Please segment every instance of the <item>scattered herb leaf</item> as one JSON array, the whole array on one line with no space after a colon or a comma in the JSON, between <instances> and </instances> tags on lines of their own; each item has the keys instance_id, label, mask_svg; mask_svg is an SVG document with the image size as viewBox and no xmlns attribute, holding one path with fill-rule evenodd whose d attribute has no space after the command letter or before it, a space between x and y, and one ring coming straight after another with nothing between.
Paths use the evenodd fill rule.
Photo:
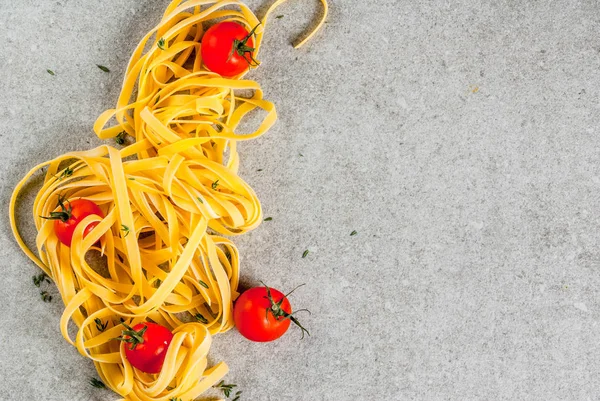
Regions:
<instances>
[{"instance_id":1,"label":"scattered herb leaf","mask_svg":"<svg viewBox=\"0 0 600 401\"><path fill-rule=\"evenodd\" d=\"M268 217L263 220L265 221L271 221L274 219L272 217Z\"/></svg>"},{"instance_id":2,"label":"scattered herb leaf","mask_svg":"<svg viewBox=\"0 0 600 401\"><path fill-rule=\"evenodd\" d=\"M223 391L223 392L226 397L230 397L231 393L234 390L232 389L238 386L234 384L225 384L223 380L222 381L217 384L218 385L212 386L214 387Z\"/></svg>"},{"instance_id":3,"label":"scattered herb leaf","mask_svg":"<svg viewBox=\"0 0 600 401\"><path fill-rule=\"evenodd\" d=\"M302 255L302 258L307 258L305 257L309 254L309 250L305 250Z\"/></svg>"},{"instance_id":4,"label":"scattered herb leaf","mask_svg":"<svg viewBox=\"0 0 600 401\"><path fill-rule=\"evenodd\" d=\"M197 200L201 203L203 204L205 202L201 199L203 198L197 197Z\"/></svg>"},{"instance_id":5,"label":"scattered herb leaf","mask_svg":"<svg viewBox=\"0 0 600 401\"><path fill-rule=\"evenodd\" d=\"M115 142L119 145L123 145L125 142L125 137L126 133L125 131L121 131L115 138Z\"/></svg>"},{"instance_id":6,"label":"scattered herb leaf","mask_svg":"<svg viewBox=\"0 0 600 401\"><path fill-rule=\"evenodd\" d=\"M354 236L358 234L356 230L353 230L350 234L350 236Z\"/></svg>"},{"instance_id":7,"label":"scattered herb leaf","mask_svg":"<svg viewBox=\"0 0 600 401\"><path fill-rule=\"evenodd\" d=\"M284 17L284 15L280 15L276 16L276 19L280 19Z\"/></svg>"},{"instance_id":8,"label":"scattered herb leaf","mask_svg":"<svg viewBox=\"0 0 600 401\"><path fill-rule=\"evenodd\" d=\"M49 295L47 291L42 291L41 290L40 295L43 301L48 303L51 302L52 298L53 297Z\"/></svg>"},{"instance_id":9,"label":"scattered herb leaf","mask_svg":"<svg viewBox=\"0 0 600 401\"><path fill-rule=\"evenodd\" d=\"M99 388L106 388L106 385L101 381L95 378L91 378L90 380L90 384L94 387Z\"/></svg>"},{"instance_id":10,"label":"scattered herb leaf","mask_svg":"<svg viewBox=\"0 0 600 401\"><path fill-rule=\"evenodd\" d=\"M302 153L299 153L300 158L301 157L304 157Z\"/></svg>"},{"instance_id":11,"label":"scattered herb leaf","mask_svg":"<svg viewBox=\"0 0 600 401\"><path fill-rule=\"evenodd\" d=\"M94 321L98 330L102 332L105 330L108 324L108 320L107 322L101 322L103 321L98 318L95 318Z\"/></svg>"},{"instance_id":12,"label":"scattered herb leaf","mask_svg":"<svg viewBox=\"0 0 600 401\"><path fill-rule=\"evenodd\" d=\"M198 313L194 316L196 320L204 324L208 324L208 321L202 314Z\"/></svg>"},{"instance_id":13,"label":"scattered herb leaf","mask_svg":"<svg viewBox=\"0 0 600 401\"><path fill-rule=\"evenodd\" d=\"M72 176L72 175L74 171L69 167L67 167L61 174L58 179L60 180L64 178Z\"/></svg>"},{"instance_id":14,"label":"scattered herb leaf","mask_svg":"<svg viewBox=\"0 0 600 401\"><path fill-rule=\"evenodd\" d=\"M53 76L55 76L55 75L54 71L53 71L49 69L45 70L47 71L47 73Z\"/></svg>"},{"instance_id":15,"label":"scattered herb leaf","mask_svg":"<svg viewBox=\"0 0 600 401\"><path fill-rule=\"evenodd\" d=\"M164 38L160 38L157 43L157 45L161 50L165 50L165 42Z\"/></svg>"},{"instance_id":16,"label":"scattered herb leaf","mask_svg":"<svg viewBox=\"0 0 600 401\"><path fill-rule=\"evenodd\" d=\"M135 180L135 178L131 177L129 177L128 180L136 181Z\"/></svg>"},{"instance_id":17,"label":"scattered herb leaf","mask_svg":"<svg viewBox=\"0 0 600 401\"><path fill-rule=\"evenodd\" d=\"M49 283L51 282L47 275L44 273L40 273L39 275L35 276L33 276L33 280L34 284L36 287L40 287L41 283L45 281Z\"/></svg>"},{"instance_id":18,"label":"scattered herb leaf","mask_svg":"<svg viewBox=\"0 0 600 401\"><path fill-rule=\"evenodd\" d=\"M213 190L216 190L217 186L218 188L219 183L219 179L218 179L214 182L213 182L211 186Z\"/></svg>"},{"instance_id":19,"label":"scattered herb leaf","mask_svg":"<svg viewBox=\"0 0 600 401\"><path fill-rule=\"evenodd\" d=\"M129 227L126 227L128 226L122 224L121 227L121 231L125 232L124 233L123 239L124 238L125 238L129 235L130 231Z\"/></svg>"},{"instance_id":20,"label":"scattered herb leaf","mask_svg":"<svg viewBox=\"0 0 600 401\"><path fill-rule=\"evenodd\" d=\"M262 167L261 169L257 169L258 173L259 172L263 171Z\"/></svg>"},{"instance_id":21,"label":"scattered herb leaf","mask_svg":"<svg viewBox=\"0 0 600 401\"><path fill-rule=\"evenodd\" d=\"M198 280L200 285L205 288L207 289L209 288L208 284L207 284L203 281L202 280Z\"/></svg>"},{"instance_id":22,"label":"scattered herb leaf","mask_svg":"<svg viewBox=\"0 0 600 401\"><path fill-rule=\"evenodd\" d=\"M97 67L104 72L108 73L111 71L108 68L102 65L98 65L97 63Z\"/></svg>"}]
</instances>

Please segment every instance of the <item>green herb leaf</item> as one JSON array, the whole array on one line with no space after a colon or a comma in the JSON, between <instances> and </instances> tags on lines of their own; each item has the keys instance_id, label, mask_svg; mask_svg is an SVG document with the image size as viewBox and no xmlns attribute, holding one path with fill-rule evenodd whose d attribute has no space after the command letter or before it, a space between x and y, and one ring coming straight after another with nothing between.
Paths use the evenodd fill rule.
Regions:
<instances>
[{"instance_id":1,"label":"green herb leaf","mask_svg":"<svg viewBox=\"0 0 600 401\"><path fill-rule=\"evenodd\" d=\"M125 142L125 137L126 133L125 131L121 131L115 138L115 142L119 145L123 145Z\"/></svg>"},{"instance_id":2,"label":"green herb leaf","mask_svg":"<svg viewBox=\"0 0 600 401\"><path fill-rule=\"evenodd\" d=\"M48 303L51 302L52 298L53 297L49 295L47 291L42 291L41 290L40 295L43 301Z\"/></svg>"},{"instance_id":3,"label":"green herb leaf","mask_svg":"<svg viewBox=\"0 0 600 401\"><path fill-rule=\"evenodd\" d=\"M49 69L45 70L48 71L46 72L52 76L56 76L55 75L54 71L53 71Z\"/></svg>"},{"instance_id":4,"label":"green herb leaf","mask_svg":"<svg viewBox=\"0 0 600 401\"><path fill-rule=\"evenodd\" d=\"M229 398L234 388L238 386L234 384L224 384L224 381L221 381L221 382L214 386L212 387L214 387L221 390L227 398Z\"/></svg>"},{"instance_id":5,"label":"green herb leaf","mask_svg":"<svg viewBox=\"0 0 600 401\"><path fill-rule=\"evenodd\" d=\"M276 19L280 19L284 17L284 15L280 15L276 16Z\"/></svg>"},{"instance_id":6,"label":"green herb leaf","mask_svg":"<svg viewBox=\"0 0 600 401\"><path fill-rule=\"evenodd\" d=\"M45 280L48 284L49 283L51 282L47 275L44 273L40 273L39 275L35 276L33 276L33 282L36 287L40 287L41 283L43 283Z\"/></svg>"},{"instance_id":7,"label":"green herb leaf","mask_svg":"<svg viewBox=\"0 0 600 401\"><path fill-rule=\"evenodd\" d=\"M71 177L74 171L69 167L67 167L61 174L58 179L60 180L64 178Z\"/></svg>"},{"instance_id":8,"label":"green herb leaf","mask_svg":"<svg viewBox=\"0 0 600 401\"><path fill-rule=\"evenodd\" d=\"M165 50L165 42L164 38L160 38L157 43L158 48L162 49L160 50Z\"/></svg>"},{"instance_id":9,"label":"green herb leaf","mask_svg":"<svg viewBox=\"0 0 600 401\"><path fill-rule=\"evenodd\" d=\"M90 380L90 384L94 387L99 388L106 388L106 385L101 381L95 378L91 378Z\"/></svg>"},{"instance_id":10,"label":"green herb leaf","mask_svg":"<svg viewBox=\"0 0 600 401\"><path fill-rule=\"evenodd\" d=\"M356 230L353 230L350 234L350 236L354 236L358 234Z\"/></svg>"},{"instance_id":11,"label":"green herb leaf","mask_svg":"<svg viewBox=\"0 0 600 401\"><path fill-rule=\"evenodd\" d=\"M106 328L108 324L108 320L107 322L102 322L99 318L95 318L94 321L98 330L101 332L103 332Z\"/></svg>"},{"instance_id":12,"label":"green herb leaf","mask_svg":"<svg viewBox=\"0 0 600 401\"><path fill-rule=\"evenodd\" d=\"M135 178L133 177L129 177L128 180L136 181L135 180Z\"/></svg>"},{"instance_id":13,"label":"green herb leaf","mask_svg":"<svg viewBox=\"0 0 600 401\"><path fill-rule=\"evenodd\" d=\"M201 199L203 198L197 197L197 199L200 203L204 204L204 201Z\"/></svg>"},{"instance_id":14,"label":"green herb leaf","mask_svg":"<svg viewBox=\"0 0 600 401\"><path fill-rule=\"evenodd\" d=\"M107 73L111 72L110 71L108 68L102 65L98 65L97 63L97 67L101 70Z\"/></svg>"},{"instance_id":15,"label":"green herb leaf","mask_svg":"<svg viewBox=\"0 0 600 401\"><path fill-rule=\"evenodd\" d=\"M261 169L257 169L257 172L259 172L263 171L262 167Z\"/></svg>"},{"instance_id":16,"label":"green herb leaf","mask_svg":"<svg viewBox=\"0 0 600 401\"><path fill-rule=\"evenodd\" d=\"M207 289L209 288L208 284L207 284L203 281L202 280L198 280L200 285L205 288Z\"/></svg>"},{"instance_id":17,"label":"green herb leaf","mask_svg":"<svg viewBox=\"0 0 600 401\"><path fill-rule=\"evenodd\" d=\"M125 238L129 235L130 231L129 227L126 227L128 226L122 224L121 227L121 231L125 232L124 233L123 239L124 238Z\"/></svg>"},{"instance_id":18,"label":"green herb leaf","mask_svg":"<svg viewBox=\"0 0 600 401\"><path fill-rule=\"evenodd\" d=\"M272 217L268 217L263 220L265 221L271 221L274 219Z\"/></svg>"},{"instance_id":19,"label":"green herb leaf","mask_svg":"<svg viewBox=\"0 0 600 401\"><path fill-rule=\"evenodd\" d=\"M304 157L302 153L299 153L300 158L301 157Z\"/></svg>"},{"instance_id":20,"label":"green herb leaf","mask_svg":"<svg viewBox=\"0 0 600 401\"><path fill-rule=\"evenodd\" d=\"M196 320L204 324L208 324L208 321L202 314L198 313L194 316Z\"/></svg>"},{"instance_id":21,"label":"green herb leaf","mask_svg":"<svg viewBox=\"0 0 600 401\"><path fill-rule=\"evenodd\" d=\"M307 258L305 257L309 254L309 250L305 250L302 255L302 258Z\"/></svg>"},{"instance_id":22,"label":"green herb leaf","mask_svg":"<svg viewBox=\"0 0 600 401\"><path fill-rule=\"evenodd\" d=\"M216 190L219 184L219 179L218 179L214 182L213 182L211 186L213 190Z\"/></svg>"}]
</instances>

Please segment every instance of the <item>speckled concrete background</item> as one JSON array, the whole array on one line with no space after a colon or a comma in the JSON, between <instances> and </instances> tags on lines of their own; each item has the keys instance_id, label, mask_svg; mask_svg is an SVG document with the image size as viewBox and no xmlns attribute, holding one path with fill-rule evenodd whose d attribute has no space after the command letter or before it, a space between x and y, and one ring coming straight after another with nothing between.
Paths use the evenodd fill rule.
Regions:
<instances>
[{"instance_id":1,"label":"speckled concrete background","mask_svg":"<svg viewBox=\"0 0 600 401\"><path fill-rule=\"evenodd\" d=\"M242 146L242 176L255 187L271 220L238 241L241 250L243 282L248 285L263 280L284 290L306 283L292 298L294 305L311 308L313 315L304 319L313 336L302 341L296 329L274 344L250 344L234 331L216 338L211 358L228 361L231 371L227 381L239 384L245 400L599 400L599 255L600 146L599 141L600 3L594 0L568 1L332 1L329 23L309 46L296 52L288 44L320 13L316 0L295 0L278 10L284 17L269 25L260 69L252 73L278 107L280 122L267 136ZM98 114L114 104L128 57L143 33L157 22L168 0L58 1L0 0L0 158L2 222L0 233L0 345L0 400L115 400L115 394L89 386L95 368L62 339L58 327L62 304L42 302L30 278L37 270L19 250L10 233L6 216L9 196L19 177L34 164L70 150L86 149L99 144L90 127ZM267 4L258 0L249 3L261 13ZM96 63L111 68L109 75L97 69Z\"/></svg>"}]
</instances>

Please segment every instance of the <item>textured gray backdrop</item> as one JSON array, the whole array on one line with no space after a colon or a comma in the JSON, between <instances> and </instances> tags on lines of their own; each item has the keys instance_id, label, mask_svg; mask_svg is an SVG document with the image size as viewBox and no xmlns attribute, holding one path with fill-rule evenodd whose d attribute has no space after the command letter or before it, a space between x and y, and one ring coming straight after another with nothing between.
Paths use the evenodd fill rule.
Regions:
<instances>
[{"instance_id":1,"label":"textured gray backdrop","mask_svg":"<svg viewBox=\"0 0 600 401\"><path fill-rule=\"evenodd\" d=\"M276 12L285 16L268 25L260 69L252 73L278 108L279 122L266 136L242 146L242 176L255 188L271 221L236 241L241 249L243 283L256 284L260 279L285 290L306 282L291 298L294 305L311 309L314 315L303 319L313 335L300 342L300 331L293 329L280 341L270 344L250 344L234 331L216 338L211 358L227 361L232 371L227 379L243 389L243 400L595 400L600 398L598 327L600 148L598 139L600 71L600 4L596 1L481 1L333 0L328 24L307 47L297 51L288 45L320 11L316 0L295 0ZM0 400L115 400L115 394L88 385L96 370L59 335L60 301L44 304L30 278L37 271L13 241L6 217L10 192L21 175L35 164L71 150L87 149L100 143L90 129L97 115L115 103L127 60L140 37L157 22L168 0L56 1L0 0L0 163L2 220L0 226ZM260 13L267 3L255 0L249 2ZM96 63L111 68L109 75L97 69Z\"/></svg>"}]
</instances>

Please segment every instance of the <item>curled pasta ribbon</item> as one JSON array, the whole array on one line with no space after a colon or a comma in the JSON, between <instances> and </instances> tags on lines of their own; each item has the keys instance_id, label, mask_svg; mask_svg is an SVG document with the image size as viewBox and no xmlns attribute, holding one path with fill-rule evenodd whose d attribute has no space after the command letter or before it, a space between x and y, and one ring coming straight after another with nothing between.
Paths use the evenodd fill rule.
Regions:
<instances>
[{"instance_id":1,"label":"curled pasta ribbon","mask_svg":"<svg viewBox=\"0 0 600 401\"><path fill-rule=\"evenodd\" d=\"M251 29L260 22L248 7L238 0L175 0L168 6L160 23L144 37L132 55L116 108L108 110L97 119L93 129L100 138L111 138L124 131L135 139L134 143L120 150L105 145L88 151L69 153L35 167L27 173L14 190L10 204L11 228L20 247L56 284L65 306L59 326L63 335L83 356L92 359L104 384L128 401L191 400L218 382L228 371L224 362L208 368L207 356L213 336L233 328L232 302L238 296L239 258L234 242L220 235L236 236L256 228L262 220L261 205L252 188L237 175L239 160L236 142L255 138L265 133L276 121L275 105L264 99L259 84L240 76L228 79L203 69L200 50L204 22L217 19L234 20ZM133 325L148 320L163 325L175 333L159 375L146 374L130 366L120 342L115 340L122 332L121 321ZM77 224L70 247L63 245L55 234L52 221L41 218L58 210L58 198L69 200L84 198L97 203L105 217L90 215ZM34 200L33 219L37 230L36 243L37 254L28 248L17 229L15 210L18 196L24 185L40 169L46 169L44 182ZM262 111L262 119L254 131L242 134L237 127L252 111ZM286 0L279 0L267 11L254 37L257 55L269 13ZM322 24L327 14L327 1L321 0L325 7L323 18L317 27L300 45L306 42ZM78 327L74 337L69 334L70 321ZM96 225L84 237L84 229L92 223ZM106 127L114 117L117 125Z\"/></svg>"}]
</instances>

